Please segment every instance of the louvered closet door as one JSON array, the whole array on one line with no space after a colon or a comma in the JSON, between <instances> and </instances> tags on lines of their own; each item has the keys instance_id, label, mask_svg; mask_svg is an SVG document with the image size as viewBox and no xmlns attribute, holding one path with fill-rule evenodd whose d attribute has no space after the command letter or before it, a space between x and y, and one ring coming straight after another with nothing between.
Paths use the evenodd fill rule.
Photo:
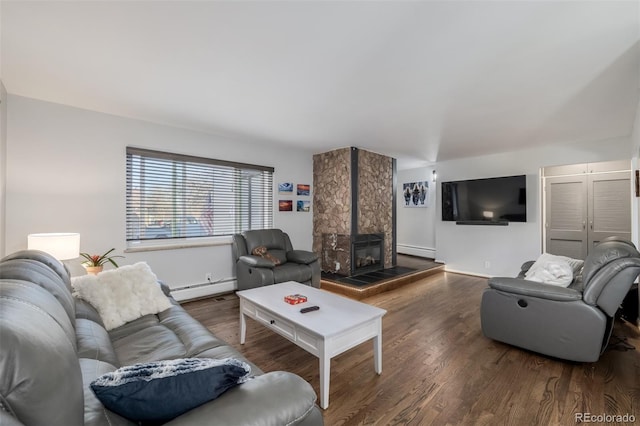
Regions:
<instances>
[{"instance_id":1,"label":"louvered closet door","mask_svg":"<svg viewBox=\"0 0 640 426\"><path fill-rule=\"evenodd\" d=\"M611 236L618 236L631 241L631 176L630 171L589 175L588 181L589 189L588 208L589 226L588 247L592 247L604 238Z\"/></svg>"},{"instance_id":2,"label":"louvered closet door","mask_svg":"<svg viewBox=\"0 0 640 426\"><path fill-rule=\"evenodd\" d=\"M546 232L546 252L557 255L561 255L584 260L587 254L588 245L587 232L587 175L577 175L575 176L546 177L545 200Z\"/></svg>"}]
</instances>

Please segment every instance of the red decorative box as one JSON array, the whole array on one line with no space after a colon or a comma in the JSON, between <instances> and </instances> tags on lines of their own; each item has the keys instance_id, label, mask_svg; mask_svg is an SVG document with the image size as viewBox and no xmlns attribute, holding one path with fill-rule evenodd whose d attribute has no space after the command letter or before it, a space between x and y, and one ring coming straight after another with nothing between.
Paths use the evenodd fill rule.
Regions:
<instances>
[{"instance_id":1,"label":"red decorative box","mask_svg":"<svg viewBox=\"0 0 640 426\"><path fill-rule=\"evenodd\" d=\"M294 305L307 302L307 297L303 295L299 294L295 294L293 295L288 295L284 297L285 302Z\"/></svg>"}]
</instances>

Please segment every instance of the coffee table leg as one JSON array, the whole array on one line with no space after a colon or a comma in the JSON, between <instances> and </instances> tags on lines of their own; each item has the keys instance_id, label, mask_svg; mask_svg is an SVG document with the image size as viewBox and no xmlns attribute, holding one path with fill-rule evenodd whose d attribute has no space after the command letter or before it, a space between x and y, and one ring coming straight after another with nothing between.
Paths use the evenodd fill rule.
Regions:
<instances>
[{"instance_id":1,"label":"coffee table leg","mask_svg":"<svg viewBox=\"0 0 640 426\"><path fill-rule=\"evenodd\" d=\"M243 299L240 299L240 343L243 344L245 343L246 331L246 318L244 314L243 303Z\"/></svg>"},{"instance_id":2,"label":"coffee table leg","mask_svg":"<svg viewBox=\"0 0 640 426\"><path fill-rule=\"evenodd\" d=\"M374 362L375 370L377 374L381 374L382 370L382 335L381 322L379 319L378 324L378 334L373 339Z\"/></svg>"},{"instance_id":3,"label":"coffee table leg","mask_svg":"<svg viewBox=\"0 0 640 426\"><path fill-rule=\"evenodd\" d=\"M329 402L329 394L330 372L330 366L331 358L327 355L324 344L321 351L320 350L319 365L320 369L319 373L320 383L320 406L324 409L328 408Z\"/></svg>"}]
</instances>

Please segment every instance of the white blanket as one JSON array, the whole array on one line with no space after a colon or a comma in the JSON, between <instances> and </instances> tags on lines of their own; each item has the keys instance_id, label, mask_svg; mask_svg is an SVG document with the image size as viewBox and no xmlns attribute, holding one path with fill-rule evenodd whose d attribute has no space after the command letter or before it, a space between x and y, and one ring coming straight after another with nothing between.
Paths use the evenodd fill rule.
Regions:
<instances>
[{"instance_id":1,"label":"white blanket","mask_svg":"<svg viewBox=\"0 0 640 426\"><path fill-rule=\"evenodd\" d=\"M569 261L564 256L557 256L545 253L538 258L525 275L525 279L564 287L568 287L574 279L574 271Z\"/></svg>"}]
</instances>

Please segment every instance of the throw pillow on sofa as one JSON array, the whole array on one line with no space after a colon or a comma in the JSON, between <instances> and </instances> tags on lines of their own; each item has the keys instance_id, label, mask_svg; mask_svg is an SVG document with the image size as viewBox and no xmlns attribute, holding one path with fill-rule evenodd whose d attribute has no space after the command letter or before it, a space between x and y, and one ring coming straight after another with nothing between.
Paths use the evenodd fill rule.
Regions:
<instances>
[{"instance_id":1,"label":"throw pillow on sofa","mask_svg":"<svg viewBox=\"0 0 640 426\"><path fill-rule=\"evenodd\" d=\"M105 407L114 412L131 420L145 424L162 424L198 406L216 398L229 389L248 380L251 369L247 363L233 358L220 359L196 358L187 358L146 363L127 366L101 376L89 385Z\"/></svg>"},{"instance_id":2,"label":"throw pillow on sofa","mask_svg":"<svg viewBox=\"0 0 640 426\"><path fill-rule=\"evenodd\" d=\"M542 253L525 275L525 279L538 282L565 287L569 286L572 282L577 274L581 271L584 261L563 256L559 256L546 253Z\"/></svg>"},{"instance_id":3,"label":"throw pillow on sofa","mask_svg":"<svg viewBox=\"0 0 640 426\"><path fill-rule=\"evenodd\" d=\"M102 272L96 275L86 275L72 278L73 295L90 303L99 313L107 330L111 330L145 315L158 313L170 308L172 304L165 295L157 281L157 277L146 263L140 262L133 265L129 265Z\"/></svg>"}]
</instances>

